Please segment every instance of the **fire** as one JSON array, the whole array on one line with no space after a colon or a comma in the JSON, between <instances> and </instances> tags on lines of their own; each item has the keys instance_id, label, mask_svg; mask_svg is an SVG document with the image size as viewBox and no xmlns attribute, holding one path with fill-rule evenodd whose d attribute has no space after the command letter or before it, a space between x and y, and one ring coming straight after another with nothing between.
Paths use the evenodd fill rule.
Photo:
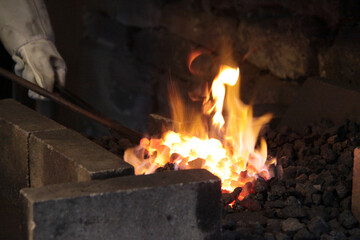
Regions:
<instances>
[{"instance_id":1,"label":"fire","mask_svg":"<svg viewBox=\"0 0 360 240\"><path fill-rule=\"evenodd\" d=\"M221 128L224 124L225 122L222 114L223 106L225 95L225 86L226 84L232 86L236 84L237 80L239 77L239 68L235 69L232 68L228 66L222 65L224 66L221 66L219 75L214 79L212 86L212 95L215 102L215 103L211 109L206 113L210 114L212 111L216 111L215 112L213 119L213 123L217 128Z\"/></svg>"},{"instance_id":2,"label":"fire","mask_svg":"<svg viewBox=\"0 0 360 240\"><path fill-rule=\"evenodd\" d=\"M258 175L268 180L270 175L268 166L276 160L267 161L267 146L264 139L260 139L259 144L257 144L259 133L263 125L270 121L271 115L265 115L258 118L253 118L252 107L241 102L239 94L240 78L240 69L221 64L219 71L212 84L211 89L203 100L202 111L194 113L187 108L172 84L170 88L170 102L172 109L173 121L181 123L174 127L174 131L168 131L164 133L161 139L151 138L143 138L137 147L125 150L124 160L133 165L135 169L135 174L151 174L158 168L170 163L177 169L204 168L221 178L223 191L231 191L255 180ZM188 64L190 69L191 63L199 54L195 55ZM224 118L223 112L227 113Z\"/></svg>"}]
</instances>

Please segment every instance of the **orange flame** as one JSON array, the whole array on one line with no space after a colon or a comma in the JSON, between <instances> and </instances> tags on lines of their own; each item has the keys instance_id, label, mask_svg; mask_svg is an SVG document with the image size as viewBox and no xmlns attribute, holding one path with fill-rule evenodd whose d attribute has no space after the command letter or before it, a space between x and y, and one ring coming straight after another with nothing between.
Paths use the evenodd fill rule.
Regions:
<instances>
[{"instance_id":1,"label":"orange flame","mask_svg":"<svg viewBox=\"0 0 360 240\"><path fill-rule=\"evenodd\" d=\"M147 174L152 173L158 168L170 163L174 164L175 169L205 168L222 179L222 189L226 191L232 191L237 187L242 187L247 183L254 181L258 174L268 180L270 176L268 166L277 160L267 161L267 146L264 139L260 139L260 147L256 149L256 144L261 127L270 121L271 115L267 114L258 118L253 118L252 108L242 103L239 96L240 76L240 69L222 65L217 76L214 80L211 88L211 92L203 102L203 113L192 113L187 110L175 87L170 88L170 100L174 121L184 123L177 126L175 131L164 132L162 139L142 139L139 146L125 150L124 160L133 165L135 169L135 174ZM212 123L208 128L203 114L212 117ZM189 65L201 53L196 53L189 60ZM227 112L225 121L223 111ZM186 124L187 120L191 120L191 124Z\"/></svg>"},{"instance_id":2,"label":"orange flame","mask_svg":"<svg viewBox=\"0 0 360 240\"><path fill-rule=\"evenodd\" d=\"M225 95L225 85L227 85L234 86L236 83L239 77L239 68L235 69L232 68L228 66L223 65L220 67L220 71L218 75L214 80L212 86L212 95L215 102L215 103L211 109L207 111L207 115L215 111L215 113L213 117L213 124L219 129L223 126L225 122L222 113Z\"/></svg>"}]
</instances>

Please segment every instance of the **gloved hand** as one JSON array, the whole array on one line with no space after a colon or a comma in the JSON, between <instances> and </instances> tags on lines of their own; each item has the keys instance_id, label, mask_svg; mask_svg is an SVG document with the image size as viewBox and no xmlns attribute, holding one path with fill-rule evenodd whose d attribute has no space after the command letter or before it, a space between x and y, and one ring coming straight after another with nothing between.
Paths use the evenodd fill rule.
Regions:
<instances>
[{"instance_id":1,"label":"gloved hand","mask_svg":"<svg viewBox=\"0 0 360 240\"><path fill-rule=\"evenodd\" d=\"M65 82L66 66L64 61L60 55L57 51L54 45L51 41L41 39L36 41L30 42L19 48L16 54L11 57L16 62L15 69L15 73L20 76L29 81L47 90L52 92L55 82L57 82L63 87L65 86ZM28 94L30 98L44 100L45 98L34 92L29 90Z\"/></svg>"},{"instance_id":2,"label":"gloved hand","mask_svg":"<svg viewBox=\"0 0 360 240\"><path fill-rule=\"evenodd\" d=\"M65 85L66 64L58 52L54 44L54 36L46 8L43 0L12 0L10 1L0 0L0 39L7 50L15 62L15 73L20 76L39 86L53 92L54 82L56 81L63 86ZM29 97L40 99L45 99L45 98L29 90Z\"/></svg>"}]
</instances>

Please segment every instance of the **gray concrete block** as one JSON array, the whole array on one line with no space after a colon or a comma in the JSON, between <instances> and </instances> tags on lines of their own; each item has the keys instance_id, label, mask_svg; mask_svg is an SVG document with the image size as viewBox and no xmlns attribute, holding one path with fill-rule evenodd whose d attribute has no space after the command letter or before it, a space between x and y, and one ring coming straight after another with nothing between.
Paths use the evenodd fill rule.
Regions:
<instances>
[{"instance_id":1,"label":"gray concrete block","mask_svg":"<svg viewBox=\"0 0 360 240\"><path fill-rule=\"evenodd\" d=\"M360 220L360 149L359 147L354 149L354 157L353 172L352 191L352 204L351 209L354 216L359 222Z\"/></svg>"},{"instance_id":2,"label":"gray concrete block","mask_svg":"<svg viewBox=\"0 0 360 240\"><path fill-rule=\"evenodd\" d=\"M0 206L0 239L18 239L17 235L20 230L21 215L20 208L20 199L19 190L25 187L39 186L51 183L56 183L72 181L82 181L92 179L98 179L128 174L133 174L133 168L116 155L112 154L79 134L53 121L11 99L0 100Z\"/></svg>"},{"instance_id":3,"label":"gray concrete block","mask_svg":"<svg viewBox=\"0 0 360 240\"><path fill-rule=\"evenodd\" d=\"M220 239L221 217L221 183L220 179L203 169L169 172L164 172L150 175L132 176L76 183L50 185L38 188L29 188L21 190L27 215L27 227L28 239L112 239L124 239L128 240L135 239L157 239Z\"/></svg>"},{"instance_id":4,"label":"gray concrete block","mask_svg":"<svg viewBox=\"0 0 360 240\"><path fill-rule=\"evenodd\" d=\"M31 187L35 187L57 183L85 181L93 179L102 179L110 177L133 174L133 167L114 154L109 152L103 148L76 132L69 129L62 129L57 131L50 131L33 133L29 139L30 177Z\"/></svg>"},{"instance_id":5,"label":"gray concrete block","mask_svg":"<svg viewBox=\"0 0 360 240\"><path fill-rule=\"evenodd\" d=\"M49 131L59 129L65 129L65 127L48 118L47 118L27 107L23 105L12 99L5 99L0 101L0 119L14 126L18 129L21 129L27 132Z\"/></svg>"},{"instance_id":6,"label":"gray concrete block","mask_svg":"<svg viewBox=\"0 0 360 240\"><path fill-rule=\"evenodd\" d=\"M5 99L0 101L0 187L0 222L1 226L0 231L0 239L15 239L14 235L19 231L19 222L20 217L19 208L20 204L19 197L19 189L29 186L29 182L28 141L29 136L33 133L39 131L51 131L66 128L49 119L11 99Z\"/></svg>"},{"instance_id":7,"label":"gray concrete block","mask_svg":"<svg viewBox=\"0 0 360 240\"><path fill-rule=\"evenodd\" d=\"M318 123L324 119L330 120L335 124L342 124L347 119L360 123L360 105L358 104L360 101L360 92L355 89L351 89L345 86L338 85L326 79L320 78L308 78L295 98L293 103L289 108L280 122L280 126L288 126L295 130L302 131L307 126L313 123Z\"/></svg>"}]
</instances>

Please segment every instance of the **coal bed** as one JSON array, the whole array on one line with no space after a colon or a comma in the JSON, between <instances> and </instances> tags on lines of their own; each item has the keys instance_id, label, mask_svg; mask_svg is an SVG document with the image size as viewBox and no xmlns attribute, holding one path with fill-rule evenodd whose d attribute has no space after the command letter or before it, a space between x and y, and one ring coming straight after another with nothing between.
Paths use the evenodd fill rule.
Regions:
<instances>
[{"instance_id":1,"label":"coal bed","mask_svg":"<svg viewBox=\"0 0 360 240\"><path fill-rule=\"evenodd\" d=\"M360 126L351 120L336 126L329 121L324 120L319 123L309 125L301 132L296 132L287 127L282 127L277 130L269 125L264 128L261 134L268 143L268 156L277 158L277 165L271 169L273 177L267 181L259 177L251 186L245 185L251 188L251 193L242 200L238 200L237 196L243 189L237 189L231 194L223 194L222 239L226 240L247 239L360 239L360 231L359 224L351 210L354 149L360 144ZM108 136L102 137L89 137L95 142L112 152L121 156L126 148L132 146L127 139L121 139ZM157 171L173 170L171 164Z\"/></svg>"}]
</instances>

